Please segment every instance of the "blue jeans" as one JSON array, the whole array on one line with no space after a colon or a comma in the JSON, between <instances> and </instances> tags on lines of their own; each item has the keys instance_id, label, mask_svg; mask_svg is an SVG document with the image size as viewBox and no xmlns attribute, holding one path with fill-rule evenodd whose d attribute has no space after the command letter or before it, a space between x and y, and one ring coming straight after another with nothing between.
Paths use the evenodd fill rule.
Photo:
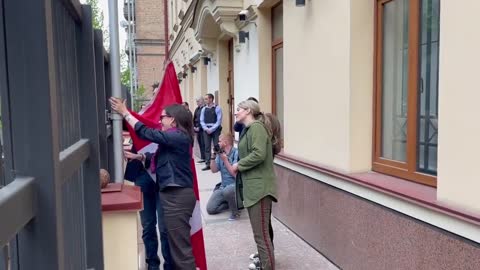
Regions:
<instances>
[{"instance_id":1,"label":"blue jeans","mask_svg":"<svg viewBox=\"0 0 480 270\"><path fill-rule=\"evenodd\" d=\"M231 184L225 187L221 187L213 192L208 202L207 203L206 210L209 215L214 215L220 213L229 208L233 216L239 212L235 200L235 184Z\"/></svg>"},{"instance_id":2,"label":"blue jeans","mask_svg":"<svg viewBox=\"0 0 480 270\"><path fill-rule=\"evenodd\" d=\"M145 248L145 254L146 262L148 266L148 270L155 270L159 269L160 263L160 259L158 255L158 240L156 227L157 225L157 213L158 215L158 224L160 235L160 240L163 259L164 257L164 270L172 270L173 267L168 240L167 232L163 220L163 209L160 203L158 189L155 183L147 173L142 174L136 179L135 184L141 188L143 196L144 209L140 212L140 216L143 230L142 237Z\"/></svg>"}]
</instances>

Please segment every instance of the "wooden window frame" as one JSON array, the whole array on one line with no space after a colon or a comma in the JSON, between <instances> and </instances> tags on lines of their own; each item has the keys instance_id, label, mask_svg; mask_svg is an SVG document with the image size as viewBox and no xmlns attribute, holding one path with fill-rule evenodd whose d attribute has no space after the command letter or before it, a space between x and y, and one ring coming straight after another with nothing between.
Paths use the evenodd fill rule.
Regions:
<instances>
[{"instance_id":1,"label":"wooden window frame","mask_svg":"<svg viewBox=\"0 0 480 270\"><path fill-rule=\"evenodd\" d=\"M283 1L281 1L275 5L271 8L271 19L272 33L271 37L272 41L271 53L272 61L271 59L272 71L272 93L271 97L272 111L273 115L277 115L277 95L276 74L276 60L275 56L276 50L283 48L283 33L281 38L273 40L273 36L274 16L273 10L277 7L283 4Z\"/></svg>"},{"instance_id":2,"label":"wooden window frame","mask_svg":"<svg viewBox=\"0 0 480 270\"><path fill-rule=\"evenodd\" d=\"M373 160L372 169L375 171L395 176L412 181L431 186L436 187L437 183L437 177L417 171L417 155L418 103L419 60L419 56L421 27L420 0L409 0L408 59L408 88L407 131L406 162L397 161L388 159L381 156L382 146L382 92L383 52L383 5L394 0L377 0L375 3L375 37L374 44L375 48L374 61L374 103L373 150Z\"/></svg>"}]
</instances>

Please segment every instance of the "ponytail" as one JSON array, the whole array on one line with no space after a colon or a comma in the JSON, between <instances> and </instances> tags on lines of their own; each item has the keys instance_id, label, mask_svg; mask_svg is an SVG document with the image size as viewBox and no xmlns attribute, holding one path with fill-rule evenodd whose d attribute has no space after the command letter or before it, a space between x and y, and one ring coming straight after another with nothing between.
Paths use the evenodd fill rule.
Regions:
<instances>
[{"instance_id":1,"label":"ponytail","mask_svg":"<svg viewBox=\"0 0 480 270\"><path fill-rule=\"evenodd\" d=\"M281 126L280 122L276 116L274 114L270 113L264 113L260 112L254 117L258 120L264 124L268 134L270 136L272 144L272 148L273 156L274 156L281 152L281 151L283 147L283 140L281 130Z\"/></svg>"}]
</instances>

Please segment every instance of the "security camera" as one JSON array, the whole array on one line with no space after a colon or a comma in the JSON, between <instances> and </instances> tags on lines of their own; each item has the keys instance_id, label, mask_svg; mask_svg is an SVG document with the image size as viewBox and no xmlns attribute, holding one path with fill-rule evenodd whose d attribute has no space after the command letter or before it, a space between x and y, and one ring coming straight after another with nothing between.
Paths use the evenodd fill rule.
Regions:
<instances>
[{"instance_id":1,"label":"security camera","mask_svg":"<svg viewBox=\"0 0 480 270\"><path fill-rule=\"evenodd\" d=\"M238 15L240 21L245 21L247 20L247 16L249 12L248 10L241 10Z\"/></svg>"}]
</instances>

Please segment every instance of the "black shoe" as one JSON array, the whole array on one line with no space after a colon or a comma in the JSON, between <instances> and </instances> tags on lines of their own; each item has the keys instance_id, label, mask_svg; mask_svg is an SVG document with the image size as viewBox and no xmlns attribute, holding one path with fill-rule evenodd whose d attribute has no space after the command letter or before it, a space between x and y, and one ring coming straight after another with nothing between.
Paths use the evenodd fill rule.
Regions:
<instances>
[{"instance_id":1,"label":"black shoe","mask_svg":"<svg viewBox=\"0 0 480 270\"><path fill-rule=\"evenodd\" d=\"M207 167L202 168L202 171L205 171L210 170L210 166L205 166Z\"/></svg>"},{"instance_id":2,"label":"black shoe","mask_svg":"<svg viewBox=\"0 0 480 270\"><path fill-rule=\"evenodd\" d=\"M201 159L197 161L197 164L205 163L205 160L203 159Z\"/></svg>"}]
</instances>

